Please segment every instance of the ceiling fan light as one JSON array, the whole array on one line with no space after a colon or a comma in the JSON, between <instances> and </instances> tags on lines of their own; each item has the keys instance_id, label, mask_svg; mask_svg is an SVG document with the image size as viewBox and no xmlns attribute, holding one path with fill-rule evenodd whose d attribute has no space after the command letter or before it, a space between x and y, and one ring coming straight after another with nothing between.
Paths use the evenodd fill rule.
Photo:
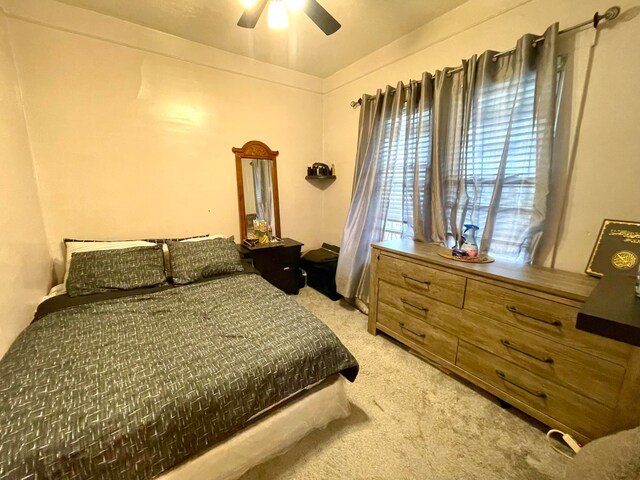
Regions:
<instances>
[{"instance_id":1,"label":"ceiling fan light","mask_svg":"<svg viewBox=\"0 0 640 480\"><path fill-rule=\"evenodd\" d=\"M268 27L275 29L286 29L288 26L288 15L286 6L282 0L271 0L269 4L268 15Z\"/></svg>"},{"instance_id":2,"label":"ceiling fan light","mask_svg":"<svg viewBox=\"0 0 640 480\"><path fill-rule=\"evenodd\" d=\"M256 4L257 0L241 0L241 3L247 8L251 8Z\"/></svg>"},{"instance_id":3,"label":"ceiling fan light","mask_svg":"<svg viewBox=\"0 0 640 480\"><path fill-rule=\"evenodd\" d=\"M301 11L304 5L305 1L306 0L284 0L287 8L292 12L297 12Z\"/></svg>"}]
</instances>

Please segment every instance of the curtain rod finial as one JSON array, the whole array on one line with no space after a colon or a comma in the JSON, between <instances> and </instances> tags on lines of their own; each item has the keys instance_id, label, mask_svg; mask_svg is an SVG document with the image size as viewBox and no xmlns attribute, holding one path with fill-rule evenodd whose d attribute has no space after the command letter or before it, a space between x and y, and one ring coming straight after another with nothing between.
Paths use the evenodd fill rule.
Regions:
<instances>
[{"instance_id":1,"label":"curtain rod finial","mask_svg":"<svg viewBox=\"0 0 640 480\"><path fill-rule=\"evenodd\" d=\"M621 11L621 10L619 6L612 6L614 7L610 7L606 12L605 11L604 18L609 21L614 19L617 18Z\"/></svg>"},{"instance_id":2,"label":"curtain rod finial","mask_svg":"<svg viewBox=\"0 0 640 480\"><path fill-rule=\"evenodd\" d=\"M351 100L350 105L352 108L356 108L356 107L361 105L362 101L362 99L358 99L357 101L352 101Z\"/></svg>"},{"instance_id":3,"label":"curtain rod finial","mask_svg":"<svg viewBox=\"0 0 640 480\"><path fill-rule=\"evenodd\" d=\"M593 25L596 29L601 20L610 21L618 17L620 13L621 9L617 6L613 6L608 9L604 14L600 15L599 12L596 12L593 19Z\"/></svg>"}]
</instances>

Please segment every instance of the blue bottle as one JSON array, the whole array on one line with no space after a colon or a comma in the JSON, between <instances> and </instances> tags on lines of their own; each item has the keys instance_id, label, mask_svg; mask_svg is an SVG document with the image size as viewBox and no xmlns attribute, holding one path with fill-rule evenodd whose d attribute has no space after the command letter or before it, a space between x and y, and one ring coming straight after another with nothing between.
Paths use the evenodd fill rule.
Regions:
<instances>
[{"instance_id":1,"label":"blue bottle","mask_svg":"<svg viewBox=\"0 0 640 480\"><path fill-rule=\"evenodd\" d=\"M464 237L464 242L461 248L468 256L473 258L478 256L478 247L476 239L476 233L479 229L479 227L475 225L471 224L465 224Z\"/></svg>"}]
</instances>

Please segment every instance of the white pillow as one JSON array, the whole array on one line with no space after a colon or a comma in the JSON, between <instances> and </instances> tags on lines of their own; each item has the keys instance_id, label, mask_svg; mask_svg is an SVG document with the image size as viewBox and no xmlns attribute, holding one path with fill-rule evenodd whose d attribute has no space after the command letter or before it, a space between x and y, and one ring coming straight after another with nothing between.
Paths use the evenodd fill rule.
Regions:
<instances>
[{"instance_id":1,"label":"white pillow","mask_svg":"<svg viewBox=\"0 0 640 480\"><path fill-rule=\"evenodd\" d=\"M121 249L144 246L156 246L157 244L150 242L140 240L136 241L128 241L112 242L108 241L100 242L65 242L66 250L65 273L63 283L65 286L65 294L66 292L66 283L68 278L71 259L73 253L101 250Z\"/></svg>"},{"instance_id":2,"label":"white pillow","mask_svg":"<svg viewBox=\"0 0 640 480\"><path fill-rule=\"evenodd\" d=\"M48 294L44 297L42 301L52 298L56 296L61 295L66 293L66 288L65 284L59 284L57 285L52 287Z\"/></svg>"}]
</instances>

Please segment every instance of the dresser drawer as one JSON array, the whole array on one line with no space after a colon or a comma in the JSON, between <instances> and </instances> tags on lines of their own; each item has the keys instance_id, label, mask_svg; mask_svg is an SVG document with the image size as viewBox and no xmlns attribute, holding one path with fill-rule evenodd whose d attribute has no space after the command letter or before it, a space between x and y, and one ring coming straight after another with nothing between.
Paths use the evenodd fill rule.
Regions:
<instances>
[{"instance_id":1,"label":"dresser drawer","mask_svg":"<svg viewBox=\"0 0 640 480\"><path fill-rule=\"evenodd\" d=\"M466 281L465 277L446 272L386 255L380 254L377 267L378 278L407 289L441 301L457 307L462 307L464 299Z\"/></svg>"},{"instance_id":2,"label":"dresser drawer","mask_svg":"<svg viewBox=\"0 0 640 480\"><path fill-rule=\"evenodd\" d=\"M486 382L499 390L519 399L539 411L565 424L570 425L590 438L594 438L610 432L612 410L601 404L530 372L503 359L461 340L458 351L457 360L457 366Z\"/></svg>"},{"instance_id":3,"label":"dresser drawer","mask_svg":"<svg viewBox=\"0 0 640 480\"><path fill-rule=\"evenodd\" d=\"M540 376L562 384L610 407L615 407L624 378L625 368L619 365L563 345L553 340L486 317L465 311L460 327L460 338L465 340Z\"/></svg>"},{"instance_id":4,"label":"dresser drawer","mask_svg":"<svg viewBox=\"0 0 640 480\"><path fill-rule=\"evenodd\" d=\"M483 283L473 280L469 280L465 300L465 309L514 325L531 332L537 333L569 346L623 366L627 363L631 348L629 345L575 329L575 325L578 309L562 303L500 287Z\"/></svg>"},{"instance_id":5,"label":"dresser drawer","mask_svg":"<svg viewBox=\"0 0 640 480\"><path fill-rule=\"evenodd\" d=\"M411 315L439 328L446 330L451 333L457 334L461 316L462 310L443 303L410 290L393 285L384 281L379 281L378 300L392 307L399 311Z\"/></svg>"},{"instance_id":6,"label":"dresser drawer","mask_svg":"<svg viewBox=\"0 0 640 480\"><path fill-rule=\"evenodd\" d=\"M383 303L378 303L377 324L382 327L384 331L395 337L402 342L419 351L425 350L453 364L455 364L458 341L457 337L448 333L444 330L440 329L397 310Z\"/></svg>"}]
</instances>

